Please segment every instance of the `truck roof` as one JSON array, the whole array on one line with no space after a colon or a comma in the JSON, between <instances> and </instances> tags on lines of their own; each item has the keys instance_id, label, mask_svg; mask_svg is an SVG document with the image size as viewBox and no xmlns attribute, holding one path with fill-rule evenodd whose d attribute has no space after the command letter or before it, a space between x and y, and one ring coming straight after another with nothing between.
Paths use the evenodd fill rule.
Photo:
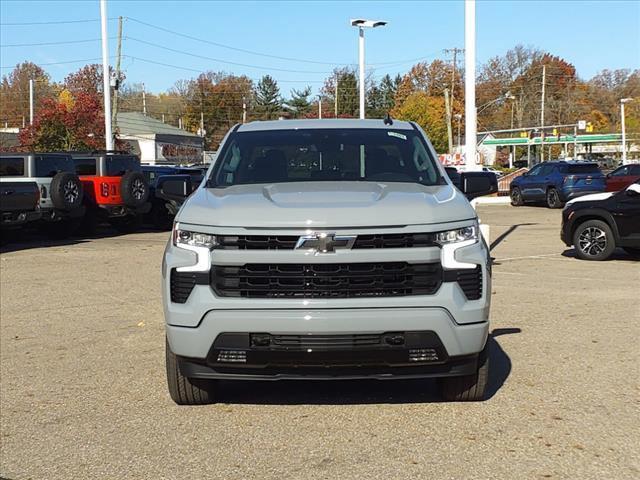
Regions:
<instances>
[{"instance_id":1,"label":"truck roof","mask_svg":"<svg viewBox=\"0 0 640 480\"><path fill-rule=\"evenodd\" d=\"M237 131L240 132L299 129L356 129L360 128L365 129L404 130L411 130L414 128L411 123L405 121L393 120L392 125L386 125L382 119L303 119L299 120L294 120L253 121L249 123L240 125Z\"/></svg>"}]
</instances>

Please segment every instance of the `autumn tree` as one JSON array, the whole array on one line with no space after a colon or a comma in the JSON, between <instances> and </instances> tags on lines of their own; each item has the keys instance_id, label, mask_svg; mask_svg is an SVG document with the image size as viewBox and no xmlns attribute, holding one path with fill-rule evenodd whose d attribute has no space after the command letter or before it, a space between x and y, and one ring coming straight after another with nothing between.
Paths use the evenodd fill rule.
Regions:
<instances>
[{"instance_id":1,"label":"autumn tree","mask_svg":"<svg viewBox=\"0 0 640 480\"><path fill-rule=\"evenodd\" d=\"M21 130L19 136L20 145L23 150L47 151L90 150L104 148L104 117L100 97L89 93L79 92L73 96L73 101L60 102L54 99L44 99L32 125Z\"/></svg>"},{"instance_id":2,"label":"autumn tree","mask_svg":"<svg viewBox=\"0 0 640 480\"><path fill-rule=\"evenodd\" d=\"M95 96L101 95L103 90L103 85L102 66L98 64L88 64L81 68L77 71L66 76L63 82L66 88L74 95L81 93L86 93Z\"/></svg>"},{"instance_id":3,"label":"autumn tree","mask_svg":"<svg viewBox=\"0 0 640 480\"><path fill-rule=\"evenodd\" d=\"M447 130L445 119L445 102L443 97L437 96L428 96L426 92L420 91L411 94L407 97L400 107L396 107L396 116L399 120L414 121L420 125L425 131L437 152L446 152L448 148Z\"/></svg>"},{"instance_id":4,"label":"autumn tree","mask_svg":"<svg viewBox=\"0 0 640 480\"><path fill-rule=\"evenodd\" d=\"M23 121L29 122L29 79L34 80L34 94L35 112L39 110L44 100L55 98L59 87L50 82L50 76L39 66L31 62L24 62L19 64L7 75L3 76L0 86L0 122L5 123L9 126L17 127L22 126Z\"/></svg>"},{"instance_id":5,"label":"autumn tree","mask_svg":"<svg viewBox=\"0 0 640 480\"><path fill-rule=\"evenodd\" d=\"M253 82L248 77L231 75L221 72L205 72L185 85L181 85L182 89L180 93L185 103L184 128L195 133L200 129L201 112L204 123L207 148L216 149L224 135L233 125L242 121L243 107L243 98L250 107L253 94Z\"/></svg>"},{"instance_id":6,"label":"autumn tree","mask_svg":"<svg viewBox=\"0 0 640 480\"><path fill-rule=\"evenodd\" d=\"M349 67L335 68L331 74L325 80L321 91L324 101L327 102L327 106L335 107L336 93L337 95L338 117L353 117L357 116L359 107L359 88L358 79L355 70ZM326 110L334 111L334 107Z\"/></svg>"}]
</instances>

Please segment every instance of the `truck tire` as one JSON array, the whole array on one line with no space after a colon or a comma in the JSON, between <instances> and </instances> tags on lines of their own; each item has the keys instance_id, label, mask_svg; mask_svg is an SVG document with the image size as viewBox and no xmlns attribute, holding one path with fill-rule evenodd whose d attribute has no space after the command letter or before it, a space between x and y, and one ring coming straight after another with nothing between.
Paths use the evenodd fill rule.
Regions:
<instances>
[{"instance_id":1,"label":"truck tire","mask_svg":"<svg viewBox=\"0 0 640 480\"><path fill-rule=\"evenodd\" d=\"M73 210L82 206L83 198L83 191L82 184L77 175L67 172L62 172L55 175L52 179L50 186L50 197L55 208L68 211Z\"/></svg>"},{"instance_id":2,"label":"truck tire","mask_svg":"<svg viewBox=\"0 0 640 480\"><path fill-rule=\"evenodd\" d=\"M554 209L561 208L563 205L558 192L557 189L552 187L547 190L546 201L548 208Z\"/></svg>"},{"instance_id":3,"label":"truck tire","mask_svg":"<svg viewBox=\"0 0 640 480\"><path fill-rule=\"evenodd\" d=\"M486 389L488 384L489 376L489 339L479 355L478 362L478 369L476 373L472 375L441 378L439 383L441 396L448 401L480 401L484 399Z\"/></svg>"},{"instance_id":4,"label":"truck tire","mask_svg":"<svg viewBox=\"0 0 640 480\"><path fill-rule=\"evenodd\" d=\"M125 205L136 208L144 205L148 201L149 195L149 187L142 173L139 172L129 171L121 178L121 195Z\"/></svg>"},{"instance_id":5,"label":"truck tire","mask_svg":"<svg viewBox=\"0 0 640 480\"><path fill-rule=\"evenodd\" d=\"M607 259L612 254L616 247L615 240L612 230L606 222L599 220L589 220L577 226L573 236L573 243L577 256L581 259L599 261Z\"/></svg>"},{"instance_id":6,"label":"truck tire","mask_svg":"<svg viewBox=\"0 0 640 480\"><path fill-rule=\"evenodd\" d=\"M177 405L200 405L209 404L214 402L214 391L215 381L198 379L191 379L182 375L179 368L176 356L170 349L168 341L165 341L166 347L166 368L168 387L171 398Z\"/></svg>"}]
</instances>

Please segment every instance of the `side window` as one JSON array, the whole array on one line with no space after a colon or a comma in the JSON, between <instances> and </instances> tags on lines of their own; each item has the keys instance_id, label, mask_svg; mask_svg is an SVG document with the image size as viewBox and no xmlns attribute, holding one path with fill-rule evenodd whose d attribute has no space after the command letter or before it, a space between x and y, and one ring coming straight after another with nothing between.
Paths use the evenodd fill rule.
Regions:
<instances>
[{"instance_id":1,"label":"side window","mask_svg":"<svg viewBox=\"0 0 640 480\"><path fill-rule=\"evenodd\" d=\"M636 164L629 167L630 169L630 175L640 175L640 164Z\"/></svg>"},{"instance_id":2,"label":"side window","mask_svg":"<svg viewBox=\"0 0 640 480\"><path fill-rule=\"evenodd\" d=\"M625 176L630 174L629 171L630 167L626 166L621 168L620 168L612 173L611 176L614 177L621 176Z\"/></svg>"},{"instance_id":3,"label":"side window","mask_svg":"<svg viewBox=\"0 0 640 480\"><path fill-rule=\"evenodd\" d=\"M76 173L79 175L96 175L96 159L92 158L78 158L74 160Z\"/></svg>"},{"instance_id":4,"label":"side window","mask_svg":"<svg viewBox=\"0 0 640 480\"><path fill-rule=\"evenodd\" d=\"M35 157L35 177L47 177L51 178L61 172L72 172L74 168L69 157L59 156L51 156L44 155Z\"/></svg>"},{"instance_id":5,"label":"side window","mask_svg":"<svg viewBox=\"0 0 640 480\"><path fill-rule=\"evenodd\" d=\"M535 176L539 175L543 165L541 164L535 166L529 171L529 175L527 176Z\"/></svg>"},{"instance_id":6,"label":"side window","mask_svg":"<svg viewBox=\"0 0 640 480\"><path fill-rule=\"evenodd\" d=\"M551 175L554 171L556 166L552 165L543 165L539 172L538 176L547 176Z\"/></svg>"},{"instance_id":7,"label":"side window","mask_svg":"<svg viewBox=\"0 0 640 480\"><path fill-rule=\"evenodd\" d=\"M25 162L24 158L20 157L2 157L0 160L0 176L4 177L7 176L23 176L25 169Z\"/></svg>"}]
</instances>

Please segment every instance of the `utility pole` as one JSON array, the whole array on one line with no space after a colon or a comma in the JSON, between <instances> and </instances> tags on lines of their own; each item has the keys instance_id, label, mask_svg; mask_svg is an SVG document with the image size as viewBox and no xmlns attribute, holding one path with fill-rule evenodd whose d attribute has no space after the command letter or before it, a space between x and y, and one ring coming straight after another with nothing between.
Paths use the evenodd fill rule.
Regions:
<instances>
[{"instance_id":1,"label":"utility pole","mask_svg":"<svg viewBox=\"0 0 640 480\"><path fill-rule=\"evenodd\" d=\"M33 125L34 115L34 81L33 79L29 79L29 110L30 114L29 119L30 125Z\"/></svg>"},{"instance_id":2,"label":"utility pole","mask_svg":"<svg viewBox=\"0 0 640 480\"><path fill-rule=\"evenodd\" d=\"M449 89L445 87L444 92L445 101L446 117L447 128L448 138L448 153L451 154L453 149L452 126L452 115L451 106L449 100Z\"/></svg>"},{"instance_id":3,"label":"utility pole","mask_svg":"<svg viewBox=\"0 0 640 480\"><path fill-rule=\"evenodd\" d=\"M465 156L466 171L476 171L480 169L476 162L477 136L477 115L475 94L476 92L475 84L476 78L476 54L475 47L476 39L475 16L475 0L465 0L465 133L466 137Z\"/></svg>"},{"instance_id":4,"label":"utility pole","mask_svg":"<svg viewBox=\"0 0 640 480\"><path fill-rule=\"evenodd\" d=\"M622 145L622 164L625 165L627 164L627 157L626 138L625 115L625 104L633 100L633 98L624 98L620 100L621 112L621 123Z\"/></svg>"},{"instance_id":5,"label":"utility pole","mask_svg":"<svg viewBox=\"0 0 640 480\"><path fill-rule=\"evenodd\" d=\"M464 49L461 49L456 47L452 49L445 49L444 52L446 54L453 53L452 64L451 91L450 94L450 107L451 115L452 117L454 111L453 107L454 99L455 79L457 66L457 53L464 53ZM449 120L449 125L451 125L451 118L450 116ZM450 148L451 151L451 145Z\"/></svg>"},{"instance_id":6,"label":"utility pole","mask_svg":"<svg viewBox=\"0 0 640 480\"><path fill-rule=\"evenodd\" d=\"M101 24L102 57L103 77L104 119L105 117L105 146L107 151L113 150L113 140L111 119L112 121L111 109L110 88L108 50L107 16L107 11L106 0L100 0Z\"/></svg>"},{"instance_id":7,"label":"utility pole","mask_svg":"<svg viewBox=\"0 0 640 480\"><path fill-rule=\"evenodd\" d=\"M243 124L246 123L247 117L247 112L246 97L243 96L242 99L242 110L243 108L242 117L242 122Z\"/></svg>"},{"instance_id":8,"label":"utility pole","mask_svg":"<svg viewBox=\"0 0 640 480\"><path fill-rule=\"evenodd\" d=\"M339 77L337 73L336 75L336 79L334 97L334 115L336 119L338 116L338 93Z\"/></svg>"},{"instance_id":9,"label":"utility pole","mask_svg":"<svg viewBox=\"0 0 640 480\"><path fill-rule=\"evenodd\" d=\"M318 118L321 119L322 119L322 98L319 94L318 96Z\"/></svg>"},{"instance_id":10,"label":"utility pole","mask_svg":"<svg viewBox=\"0 0 640 480\"><path fill-rule=\"evenodd\" d=\"M544 141L545 135L544 126L545 120L544 116L545 110L545 96L546 74L546 65L543 65L542 82L541 108L541 121L540 119L541 127L540 160L542 163L544 160Z\"/></svg>"},{"instance_id":11,"label":"utility pole","mask_svg":"<svg viewBox=\"0 0 640 480\"><path fill-rule=\"evenodd\" d=\"M116 58L115 74L114 81L113 104L112 124L117 128L118 100L120 77L121 56L122 36L123 17L119 15L118 22L118 38Z\"/></svg>"},{"instance_id":12,"label":"utility pole","mask_svg":"<svg viewBox=\"0 0 640 480\"><path fill-rule=\"evenodd\" d=\"M145 85L146 84L142 83L142 91L143 109L143 113L146 117L147 114L146 105L146 92Z\"/></svg>"},{"instance_id":13,"label":"utility pole","mask_svg":"<svg viewBox=\"0 0 640 480\"><path fill-rule=\"evenodd\" d=\"M179 129L182 129L183 127L182 122L182 118L181 115L178 119Z\"/></svg>"}]
</instances>

